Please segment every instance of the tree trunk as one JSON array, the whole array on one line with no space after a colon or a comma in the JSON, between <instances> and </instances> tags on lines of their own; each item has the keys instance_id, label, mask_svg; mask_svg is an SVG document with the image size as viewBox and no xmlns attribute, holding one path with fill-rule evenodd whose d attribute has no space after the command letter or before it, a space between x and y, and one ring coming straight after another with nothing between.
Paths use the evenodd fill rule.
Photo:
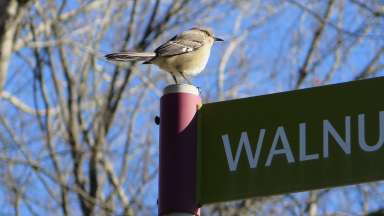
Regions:
<instances>
[{"instance_id":1,"label":"tree trunk","mask_svg":"<svg viewBox=\"0 0 384 216\"><path fill-rule=\"evenodd\" d=\"M22 16L24 7L29 0L0 0L0 92L2 91L6 78L8 68L9 64L9 60L12 53L12 50L17 27L20 20Z\"/></svg>"}]
</instances>

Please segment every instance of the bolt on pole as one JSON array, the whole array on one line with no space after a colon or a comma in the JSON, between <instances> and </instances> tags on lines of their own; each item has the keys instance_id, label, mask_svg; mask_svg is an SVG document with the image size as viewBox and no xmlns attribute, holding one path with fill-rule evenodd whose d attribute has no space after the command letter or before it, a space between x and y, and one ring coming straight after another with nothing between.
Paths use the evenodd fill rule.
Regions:
<instances>
[{"instance_id":1,"label":"bolt on pole","mask_svg":"<svg viewBox=\"0 0 384 216\"><path fill-rule=\"evenodd\" d=\"M159 151L160 155L159 168L159 188L158 215L177 216L199 215L199 210L196 198L196 177L197 131L197 111L201 104L201 100L198 89L194 86L185 84L176 84L165 87L160 102L160 142Z\"/></svg>"}]
</instances>

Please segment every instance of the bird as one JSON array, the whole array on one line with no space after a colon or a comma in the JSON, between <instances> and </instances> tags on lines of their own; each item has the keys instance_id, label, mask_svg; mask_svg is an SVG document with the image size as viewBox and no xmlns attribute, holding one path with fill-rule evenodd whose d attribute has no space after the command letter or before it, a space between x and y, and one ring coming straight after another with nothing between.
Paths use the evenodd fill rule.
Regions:
<instances>
[{"instance_id":1,"label":"bird","mask_svg":"<svg viewBox=\"0 0 384 216\"><path fill-rule=\"evenodd\" d=\"M203 71L208 61L213 43L219 41L224 41L223 39L216 37L210 28L202 27L193 27L176 35L163 44L161 45L152 52L148 52L126 51L113 53L105 55L105 57L108 61L115 62L144 61L143 64L152 64L156 65L161 69L170 73L176 84L178 84L177 76L182 76L190 85L191 83L186 76L195 76Z\"/></svg>"}]
</instances>

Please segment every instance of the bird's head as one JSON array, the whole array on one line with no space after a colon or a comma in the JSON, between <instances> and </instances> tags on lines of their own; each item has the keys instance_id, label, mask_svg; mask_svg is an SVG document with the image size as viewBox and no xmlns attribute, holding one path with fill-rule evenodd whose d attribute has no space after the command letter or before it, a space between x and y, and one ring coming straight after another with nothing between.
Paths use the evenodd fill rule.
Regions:
<instances>
[{"instance_id":1,"label":"bird's head","mask_svg":"<svg viewBox=\"0 0 384 216\"><path fill-rule=\"evenodd\" d=\"M220 41L224 41L224 40L215 36L213 32L210 28L202 27L194 27L190 29L192 30L199 31L199 32L212 39L212 42Z\"/></svg>"}]
</instances>

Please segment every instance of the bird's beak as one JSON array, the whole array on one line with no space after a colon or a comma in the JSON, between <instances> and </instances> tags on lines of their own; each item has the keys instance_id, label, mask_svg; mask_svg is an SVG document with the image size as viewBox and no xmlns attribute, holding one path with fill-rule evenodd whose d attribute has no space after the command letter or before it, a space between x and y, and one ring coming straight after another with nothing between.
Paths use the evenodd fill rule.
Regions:
<instances>
[{"instance_id":1,"label":"bird's beak","mask_svg":"<svg viewBox=\"0 0 384 216\"><path fill-rule=\"evenodd\" d=\"M224 41L224 40L220 38L214 37L214 41Z\"/></svg>"}]
</instances>

